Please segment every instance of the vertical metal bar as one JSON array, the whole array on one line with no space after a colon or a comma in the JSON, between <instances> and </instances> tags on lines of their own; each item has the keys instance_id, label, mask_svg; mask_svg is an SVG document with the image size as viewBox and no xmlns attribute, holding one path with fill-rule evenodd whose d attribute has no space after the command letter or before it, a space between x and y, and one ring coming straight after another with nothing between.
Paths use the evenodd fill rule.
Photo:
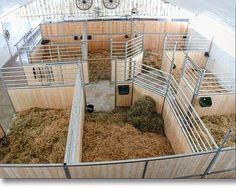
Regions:
<instances>
[{"instance_id":1,"label":"vertical metal bar","mask_svg":"<svg viewBox=\"0 0 236 188\"><path fill-rule=\"evenodd\" d=\"M116 100L117 96L117 57L115 60L115 107L117 107L116 102L117 104L117 98Z\"/></svg>"},{"instance_id":2,"label":"vertical metal bar","mask_svg":"<svg viewBox=\"0 0 236 188\"><path fill-rule=\"evenodd\" d=\"M126 80L126 78L127 74L126 76L127 72L126 73L127 70L127 58L128 60L127 55L127 50L128 46L127 48L128 42L126 42L125 45L125 61L124 74L124 80Z\"/></svg>"},{"instance_id":3,"label":"vertical metal bar","mask_svg":"<svg viewBox=\"0 0 236 188\"><path fill-rule=\"evenodd\" d=\"M145 164L142 176L142 179L146 178L145 177L148 164L148 161L145 161Z\"/></svg>"},{"instance_id":4,"label":"vertical metal bar","mask_svg":"<svg viewBox=\"0 0 236 188\"><path fill-rule=\"evenodd\" d=\"M65 174L67 179L71 179L71 173L70 175L69 169L66 163L63 164L63 170L64 168Z\"/></svg>"},{"instance_id":5,"label":"vertical metal bar","mask_svg":"<svg viewBox=\"0 0 236 188\"><path fill-rule=\"evenodd\" d=\"M195 87L193 92L193 96L191 100L191 103L193 106L198 95L203 81L205 75L205 71L207 70L202 70L201 73L200 77L198 79Z\"/></svg>"},{"instance_id":6,"label":"vertical metal bar","mask_svg":"<svg viewBox=\"0 0 236 188\"><path fill-rule=\"evenodd\" d=\"M81 83L83 88L83 92L84 96L85 106L87 106L86 92L85 87L84 76L83 63L81 60L80 65L80 66L77 65L79 69L80 67L80 71L81 77L80 75L81 79Z\"/></svg>"},{"instance_id":7,"label":"vertical metal bar","mask_svg":"<svg viewBox=\"0 0 236 188\"><path fill-rule=\"evenodd\" d=\"M132 77L132 81L133 79L132 84L132 89L131 102L131 107L133 103L133 95L134 87L134 83L135 79L134 81L135 77L136 65L136 63L134 60L133 64Z\"/></svg>"},{"instance_id":8,"label":"vertical metal bar","mask_svg":"<svg viewBox=\"0 0 236 188\"><path fill-rule=\"evenodd\" d=\"M0 70L0 83L2 84L4 92L5 91L6 92L9 99L12 107L13 109L13 113L16 114L16 111L10 96L8 92L8 90L3 77L2 74L1 68Z\"/></svg>"},{"instance_id":9,"label":"vertical metal bar","mask_svg":"<svg viewBox=\"0 0 236 188\"><path fill-rule=\"evenodd\" d=\"M182 80L185 74L185 73L187 66L188 61L188 57L186 56L188 56L186 53L185 57L182 69L180 80Z\"/></svg>"},{"instance_id":10,"label":"vertical metal bar","mask_svg":"<svg viewBox=\"0 0 236 188\"><path fill-rule=\"evenodd\" d=\"M172 58L170 69L169 74L172 74L173 68L175 63L176 57L175 56L177 44L177 43L176 41L174 46Z\"/></svg>"},{"instance_id":11,"label":"vertical metal bar","mask_svg":"<svg viewBox=\"0 0 236 188\"><path fill-rule=\"evenodd\" d=\"M18 45L17 43L16 47L18 55L20 62L21 65L23 66L22 58L20 52Z\"/></svg>"},{"instance_id":12,"label":"vertical metal bar","mask_svg":"<svg viewBox=\"0 0 236 188\"><path fill-rule=\"evenodd\" d=\"M208 52L209 54L209 56L212 48L214 37L212 37L211 44L210 44ZM206 69L209 59L209 57L207 57L204 69Z\"/></svg>"},{"instance_id":13,"label":"vertical metal bar","mask_svg":"<svg viewBox=\"0 0 236 188\"><path fill-rule=\"evenodd\" d=\"M226 134L225 134L224 138L219 147L215 155L205 171L202 175L201 177L202 179L206 177L214 164L218 157L225 143L227 142L230 135L232 131L230 128Z\"/></svg>"}]
</instances>

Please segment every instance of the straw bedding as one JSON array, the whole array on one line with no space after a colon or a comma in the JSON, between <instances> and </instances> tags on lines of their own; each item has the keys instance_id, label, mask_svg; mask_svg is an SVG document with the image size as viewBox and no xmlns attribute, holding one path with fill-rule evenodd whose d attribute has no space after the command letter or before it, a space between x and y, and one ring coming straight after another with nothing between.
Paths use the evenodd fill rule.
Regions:
<instances>
[{"instance_id":1,"label":"straw bedding","mask_svg":"<svg viewBox=\"0 0 236 188\"><path fill-rule=\"evenodd\" d=\"M202 119L204 123L211 133L215 140L218 145L221 143L224 137L224 136L230 128L233 130L229 139L226 143L224 147L236 146L235 145L235 133L236 129L235 128L236 114L231 114L231 115L213 116L206 116L202 117Z\"/></svg>"},{"instance_id":2,"label":"straw bedding","mask_svg":"<svg viewBox=\"0 0 236 188\"><path fill-rule=\"evenodd\" d=\"M155 129L151 132L148 130L143 130L141 131L140 127L136 127L131 124L131 121L127 122L127 114L132 113L127 109L122 109L118 108L110 112L98 112L90 114L86 114L83 137L83 153L82 162L101 161L122 160L140 158L171 155L174 153L168 140L165 136L163 131Z\"/></svg>"},{"instance_id":3,"label":"straw bedding","mask_svg":"<svg viewBox=\"0 0 236 188\"><path fill-rule=\"evenodd\" d=\"M13 164L26 163L32 164L41 163L63 163L67 137L68 127L69 126L70 110L47 109L34 108L17 113L19 114L14 118L10 128L10 132L7 137L7 145L0 145L0 163L9 163Z\"/></svg>"},{"instance_id":4,"label":"straw bedding","mask_svg":"<svg viewBox=\"0 0 236 188\"><path fill-rule=\"evenodd\" d=\"M162 54L160 53L149 50L146 50L144 53L144 59L143 63L147 65L157 69L161 69L162 59Z\"/></svg>"},{"instance_id":5,"label":"straw bedding","mask_svg":"<svg viewBox=\"0 0 236 188\"><path fill-rule=\"evenodd\" d=\"M103 59L105 58L109 58L109 52L99 50L101 51L97 51L91 52L89 54L89 59L92 59L88 61L89 65L89 78L91 82L95 82L99 80L109 80L111 76L111 63L109 59Z\"/></svg>"}]
</instances>

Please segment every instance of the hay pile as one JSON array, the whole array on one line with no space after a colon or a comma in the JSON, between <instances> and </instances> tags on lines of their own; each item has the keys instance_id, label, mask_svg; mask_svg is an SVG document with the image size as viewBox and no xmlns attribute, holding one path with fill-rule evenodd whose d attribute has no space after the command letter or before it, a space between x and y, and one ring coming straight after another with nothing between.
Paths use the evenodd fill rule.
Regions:
<instances>
[{"instance_id":1,"label":"hay pile","mask_svg":"<svg viewBox=\"0 0 236 188\"><path fill-rule=\"evenodd\" d=\"M9 134L7 137L8 141L8 145L0 145L0 163L10 163L14 164L25 163L33 164L38 163L63 163L64 159L68 128L69 124L70 110L43 109L37 108L32 108L32 109L20 112L14 119L11 125Z\"/></svg>"},{"instance_id":2,"label":"hay pile","mask_svg":"<svg viewBox=\"0 0 236 188\"><path fill-rule=\"evenodd\" d=\"M89 57L87 58L92 59L88 61L89 65L89 78L91 82L95 82L99 80L110 80L111 74L111 63L109 59L103 59L106 58L110 58L109 53L109 52L99 50L101 51L97 51L91 52L89 53Z\"/></svg>"},{"instance_id":3,"label":"hay pile","mask_svg":"<svg viewBox=\"0 0 236 188\"><path fill-rule=\"evenodd\" d=\"M143 64L145 64L152 67L157 69L161 69L162 59L162 54L159 52L155 52L150 50L146 50L144 53L144 57Z\"/></svg>"},{"instance_id":4,"label":"hay pile","mask_svg":"<svg viewBox=\"0 0 236 188\"><path fill-rule=\"evenodd\" d=\"M127 109L116 109L111 112L98 112L90 114L86 114L83 137L83 153L82 162L101 161L122 160L140 158L173 155L174 153L168 140L163 133L159 134L148 132L144 129L145 133L137 129L132 125L127 122L127 114L132 113Z\"/></svg>"},{"instance_id":5,"label":"hay pile","mask_svg":"<svg viewBox=\"0 0 236 188\"><path fill-rule=\"evenodd\" d=\"M206 126L208 128L215 140L218 145L221 143L224 137L224 136L231 127L232 131L231 135L229 139L226 143L224 147L236 146L235 145L235 138L236 140L235 133L236 129L235 128L236 114L231 114L231 115L213 116L205 116L201 118Z\"/></svg>"},{"instance_id":6,"label":"hay pile","mask_svg":"<svg viewBox=\"0 0 236 188\"><path fill-rule=\"evenodd\" d=\"M133 126L143 132L151 132L163 135L164 137L164 121L161 115L156 112L156 106L155 102L151 97L147 96L145 96L139 100L132 106L128 112L127 117L128 124L129 123L133 125Z\"/></svg>"}]
</instances>

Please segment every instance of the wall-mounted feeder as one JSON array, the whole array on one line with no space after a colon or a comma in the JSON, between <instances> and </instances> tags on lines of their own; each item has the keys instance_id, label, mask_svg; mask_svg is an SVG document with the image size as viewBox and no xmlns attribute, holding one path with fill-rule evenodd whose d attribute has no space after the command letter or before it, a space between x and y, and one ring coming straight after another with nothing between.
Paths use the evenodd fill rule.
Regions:
<instances>
[{"instance_id":1,"label":"wall-mounted feeder","mask_svg":"<svg viewBox=\"0 0 236 188\"><path fill-rule=\"evenodd\" d=\"M51 42L49 41L51 40L44 39L41 41L41 45L45 45Z\"/></svg>"},{"instance_id":2,"label":"wall-mounted feeder","mask_svg":"<svg viewBox=\"0 0 236 188\"><path fill-rule=\"evenodd\" d=\"M87 38L87 40L92 40L92 36L90 35L88 35Z\"/></svg>"},{"instance_id":3,"label":"wall-mounted feeder","mask_svg":"<svg viewBox=\"0 0 236 188\"><path fill-rule=\"evenodd\" d=\"M185 39L188 37L185 35L182 37Z\"/></svg>"},{"instance_id":4,"label":"wall-mounted feeder","mask_svg":"<svg viewBox=\"0 0 236 188\"><path fill-rule=\"evenodd\" d=\"M212 105L212 101L211 97L202 97L199 99L199 103L201 107L211 107Z\"/></svg>"},{"instance_id":5,"label":"wall-mounted feeder","mask_svg":"<svg viewBox=\"0 0 236 188\"><path fill-rule=\"evenodd\" d=\"M83 36L80 36L80 40L84 39L83 38Z\"/></svg>"},{"instance_id":6,"label":"wall-mounted feeder","mask_svg":"<svg viewBox=\"0 0 236 188\"><path fill-rule=\"evenodd\" d=\"M127 40L129 38L128 34L126 34L125 37Z\"/></svg>"},{"instance_id":7,"label":"wall-mounted feeder","mask_svg":"<svg viewBox=\"0 0 236 188\"><path fill-rule=\"evenodd\" d=\"M204 55L205 57L209 57L209 55L210 57L209 52L205 52Z\"/></svg>"},{"instance_id":8,"label":"wall-mounted feeder","mask_svg":"<svg viewBox=\"0 0 236 188\"><path fill-rule=\"evenodd\" d=\"M119 95L128 95L129 93L129 85L119 85L118 87L118 91Z\"/></svg>"},{"instance_id":9,"label":"wall-mounted feeder","mask_svg":"<svg viewBox=\"0 0 236 188\"><path fill-rule=\"evenodd\" d=\"M94 105L92 104L88 104L86 108L86 111L89 113L93 113L94 111Z\"/></svg>"},{"instance_id":10,"label":"wall-mounted feeder","mask_svg":"<svg viewBox=\"0 0 236 188\"><path fill-rule=\"evenodd\" d=\"M176 69L177 65L176 67L176 64L173 64L173 69Z\"/></svg>"},{"instance_id":11,"label":"wall-mounted feeder","mask_svg":"<svg viewBox=\"0 0 236 188\"><path fill-rule=\"evenodd\" d=\"M74 36L74 40L78 40L80 38L78 36Z\"/></svg>"}]
</instances>

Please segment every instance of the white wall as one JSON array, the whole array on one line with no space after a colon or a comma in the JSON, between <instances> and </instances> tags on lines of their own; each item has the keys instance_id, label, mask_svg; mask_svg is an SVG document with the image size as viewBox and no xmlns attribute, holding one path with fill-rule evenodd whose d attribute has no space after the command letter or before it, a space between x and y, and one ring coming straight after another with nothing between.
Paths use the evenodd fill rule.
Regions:
<instances>
[{"instance_id":1,"label":"white wall","mask_svg":"<svg viewBox=\"0 0 236 188\"><path fill-rule=\"evenodd\" d=\"M26 20L22 21L24 20L18 21L20 20L13 20L11 21L3 22L2 25L3 28L0 27L0 67L1 67L11 58L11 54L14 56L17 52L15 45L31 28L35 28L42 20L37 20L29 22ZM6 39L4 39L3 32L4 29L8 30L10 33L10 38L8 41L9 47L7 44Z\"/></svg>"},{"instance_id":2,"label":"white wall","mask_svg":"<svg viewBox=\"0 0 236 188\"><path fill-rule=\"evenodd\" d=\"M11 56L10 52L9 52L7 44L5 39L4 38L3 31L0 25L0 56L1 54L0 63L0 67L2 67L7 61Z\"/></svg>"},{"instance_id":3,"label":"white wall","mask_svg":"<svg viewBox=\"0 0 236 188\"><path fill-rule=\"evenodd\" d=\"M231 73L235 73L235 31L234 31L227 27L204 15L200 15L196 17L195 17L190 21L189 30L189 34L193 33L195 31L210 40L214 37L214 43L212 47L209 60L206 68L212 72Z\"/></svg>"}]
</instances>

